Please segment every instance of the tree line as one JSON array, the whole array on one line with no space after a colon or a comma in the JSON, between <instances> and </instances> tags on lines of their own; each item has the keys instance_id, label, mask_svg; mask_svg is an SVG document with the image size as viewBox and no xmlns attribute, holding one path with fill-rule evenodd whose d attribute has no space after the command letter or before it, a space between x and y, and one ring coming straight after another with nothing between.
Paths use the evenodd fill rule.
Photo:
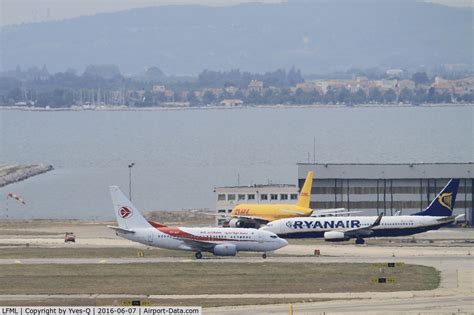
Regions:
<instances>
[{"instance_id":1,"label":"tree line","mask_svg":"<svg viewBox=\"0 0 474 315\"><path fill-rule=\"evenodd\" d=\"M410 78L416 85L415 89L404 88L400 90L389 89L383 90L378 88L351 90L345 87L337 88L329 87L325 93L315 90L294 89L296 85L305 81L300 70L293 67L288 71L281 69L260 74L252 73L238 70L222 71L203 70L197 77L184 80L167 76L157 67L148 68L144 73L130 77L123 76L116 65L98 65L87 67L83 73L79 75L71 69L50 75L45 65L42 69L34 67L24 71L19 68L0 74L0 105L12 105L21 102L41 107L68 107L78 104L104 104L134 106L161 106L165 103L174 102L188 103L192 106L215 105L226 99L238 99L249 105L274 104L298 105L305 104L340 104L353 105L369 103L389 104L400 103L418 104L429 103L474 102L473 93L459 95L443 90L425 87L433 81L423 72L414 73ZM153 85L164 85L174 93L153 92ZM263 89L249 89L249 84L253 79L263 82ZM219 93L207 89L220 89ZM377 72L378 77L383 75Z\"/></svg>"}]
</instances>

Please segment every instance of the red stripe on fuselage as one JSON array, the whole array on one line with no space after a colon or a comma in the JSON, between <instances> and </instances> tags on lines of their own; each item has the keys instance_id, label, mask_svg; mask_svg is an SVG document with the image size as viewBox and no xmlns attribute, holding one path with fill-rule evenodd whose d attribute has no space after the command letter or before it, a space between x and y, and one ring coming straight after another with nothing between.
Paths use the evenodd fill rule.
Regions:
<instances>
[{"instance_id":1,"label":"red stripe on fuselage","mask_svg":"<svg viewBox=\"0 0 474 315\"><path fill-rule=\"evenodd\" d=\"M166 227L166 226L153 221L148 221L149 224L156 228L159 228Z\"/></svg>"}]
</instances>

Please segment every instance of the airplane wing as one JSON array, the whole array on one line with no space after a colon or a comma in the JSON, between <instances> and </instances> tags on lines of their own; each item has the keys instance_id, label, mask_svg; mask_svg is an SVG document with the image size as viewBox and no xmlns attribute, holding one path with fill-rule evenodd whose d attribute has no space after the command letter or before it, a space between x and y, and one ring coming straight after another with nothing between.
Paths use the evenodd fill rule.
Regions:
<instances>
[{"instance_id":1,"label":"airplane wing","mask_svg":"<svg viewBox=\"0 0 474 315\"><path fill-rule=\"evenodd\" d=\"M239 215L235 216L231 216L228 218L241 218L253 220L260 221L264 223L268 223L269 221L270 220L261 217L255 216L248 216L242 215Z\"/></svg>"},{"instance_id":2,"label":"airplane wing","mask_svg":"<svg viewBox=\"0 0 474 315\"><path fill-rule=\"evenodd\" d=\"M313 209L313 214L314 212L321 213L335 213L345 211L347 210L344 208L334 208L332 209Z\"/></svg>"},{"instance_id":3,"label":"airplane wing","mask_svg":"<svg viewBox=\"0 0 474 315\"><path fill-rule=\"evenodd\" d=\"M221 213L207 212L198 212L199 214L211 216L224 217L230 217L230 215L225 213Z\"/></svg>"},{"instance_id":4,"label":"airplane wing","mask_svg":"<svg viewBox=\"0 0 474 315\"><path fill-rule=\"evenodd\" d=\"M373 228L379 225L381 221L383 214L382 212L376 219L372 225L365 227L352 229L340 231L343 232L345 236L353 238L356 238L362 236L370 236L373 232Z\"/></svg>"},{"instance_id":5,"label":"airplane wing","mask_svg":"<svg viewBox=\"0 0 474 315\"><path fill-rule=\"evenodd\" d=\"M204 241L194 240L186 238L180 238L180 240L184 242L189 249L201 251L212 251L213 249L217 244L212 242L208 242Z\"/></svg>"},{"instance_id":6,"label":"airplane wing","mask_svg":"<svg viewBox=\"0 0 474 315\"><path fill-rule=\"evenodd\" d=\"M313 211L311 215L310 216L314 217L323 216L334 215L349 214L353 214L363 212L361 211L351 211L344 208L336 208L332 209L313 209Z\"/></svg>"},{"instance_id":7,"label":"airplane wing","mask_svg":"<svg viewBox=\"0 0 474 315\"><path fill-rule=\"evenodd\" d=\"M237 215L226 214L222 213L211 213L207 212L209 213L201 213L201 214L213 216L220 218L230 219L235 218L241 218L254 220L259 221L262 223L267 223L269 222L268 219L256 216Z\"/></svg>"},{"instance_id":8,"label":"airplane wing","mask_svg":"<svg viewBox=\"0 0 474 315\"><path fill-rule=\"evenodd\" d=\"M112 229L118 232L126 234L131 234L135 233L135 231L128 229L122 228L115 226L107 226L107 227Z\"/></svg>"},{"instance_id":9,"label":"airplane wing","mask_svg":"<svg viewBox=\"0 0 474 315\"><path fill-rule=\"evenodd\" d=\"M311 215L311 217L328 216L344 215L349 214L354 214L364 212L362 211L352 211L348 210L348 211L329 212L322 213L316 212L318 213L313 212Z\"/></svg>"},{"instance_id":10,"label":"airplane wing","mask_svg":"<svg viewBox=\"0 0 474 315\"><path fill-rule=\"evenodd\" d=\"M285 212L293 214L302 216L306 215L306 213L301 211L288 209L280 209L279 211Z\"/></svg>"}]
</instances>

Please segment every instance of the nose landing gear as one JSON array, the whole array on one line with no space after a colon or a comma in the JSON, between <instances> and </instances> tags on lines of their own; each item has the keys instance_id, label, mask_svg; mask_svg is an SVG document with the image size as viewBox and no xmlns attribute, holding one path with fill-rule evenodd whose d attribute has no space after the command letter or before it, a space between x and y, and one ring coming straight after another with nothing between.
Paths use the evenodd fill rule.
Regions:
<instances>
[{"instance_id":1,"label":"nose landing gear","mask_svg":"<svg viewBox=\"0 0 474 315\"><path fill-rule=\"evenodd\" d=\"M365 240L361 238L357 238L359 239L356 239L355 244L360 245L364 244L365 242Z\"/></svg>"},{"instance_id":2,"label":"nose landing gear","mask_svg":"<svg viewBox=\"0 0 474 315\"><path fill-rule=\"evenodd\" d=\"M195 255L196 259L201 259L202 257L202 253L200 252L196 252Z\"/></svg>"},{"instance_id":3,"label":"nose landing gear","mask_svg":"<svg viewBox=\"0 0 474 315\"><path fill-rule=\"evenodd\" d=\"M266 259L267 258L267 254L265 253L263 253L262 256L263 259Z\"/></svg>"}]
</instances>

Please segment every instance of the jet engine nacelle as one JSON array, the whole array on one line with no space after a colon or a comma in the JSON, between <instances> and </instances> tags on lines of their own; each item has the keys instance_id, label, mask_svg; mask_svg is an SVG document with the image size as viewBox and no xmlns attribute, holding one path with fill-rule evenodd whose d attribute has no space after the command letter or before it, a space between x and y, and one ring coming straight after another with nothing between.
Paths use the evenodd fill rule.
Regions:
<instances>
[{"instance_id":1,"label":"jet engine nacelle","mask_svg":"<svg viewBox=\"0 0 474 315\"><path fill-rule=\"evenodd\" d=\"M342 241L346 241L349 240L349 237L345 236L344 232L334 231L324 232L324 237L325 241L334 242Z\"/></svg>"},{"instance_id":2,"label":"jet engine nacelle","mask_svg":"<svg viewBox=\"0 0 474 315\"><path fill-rule=\"evenodd\" d=\"M229 222L229 227L238 228L259 228L259 226L254 220L248 219L236 218L232 218Z\"/></svg>"},{"instance_id":3,"label":"jet engine nacelle","mask_svg":"<svg viewBox=\"0 0 474 315\"><path fill-rule=\"evenodd\" d=\"M236 227L238 228L243 227L244 223L244 221L238 218L232 218L229 222L229 227Z\"/></svg>"},{"instance_id":4,"label":"jet engine nacelle","mask_svg":"<svg viewBox=\"0 0 474 315\"><path fill-rule=\"evenodd\" d=\"M219 244L221 245L216 245L213 250L213 254L217 256L234 256L237 254L237 250L236 245L232 244Z\"/></svg>"}]
</instances>

